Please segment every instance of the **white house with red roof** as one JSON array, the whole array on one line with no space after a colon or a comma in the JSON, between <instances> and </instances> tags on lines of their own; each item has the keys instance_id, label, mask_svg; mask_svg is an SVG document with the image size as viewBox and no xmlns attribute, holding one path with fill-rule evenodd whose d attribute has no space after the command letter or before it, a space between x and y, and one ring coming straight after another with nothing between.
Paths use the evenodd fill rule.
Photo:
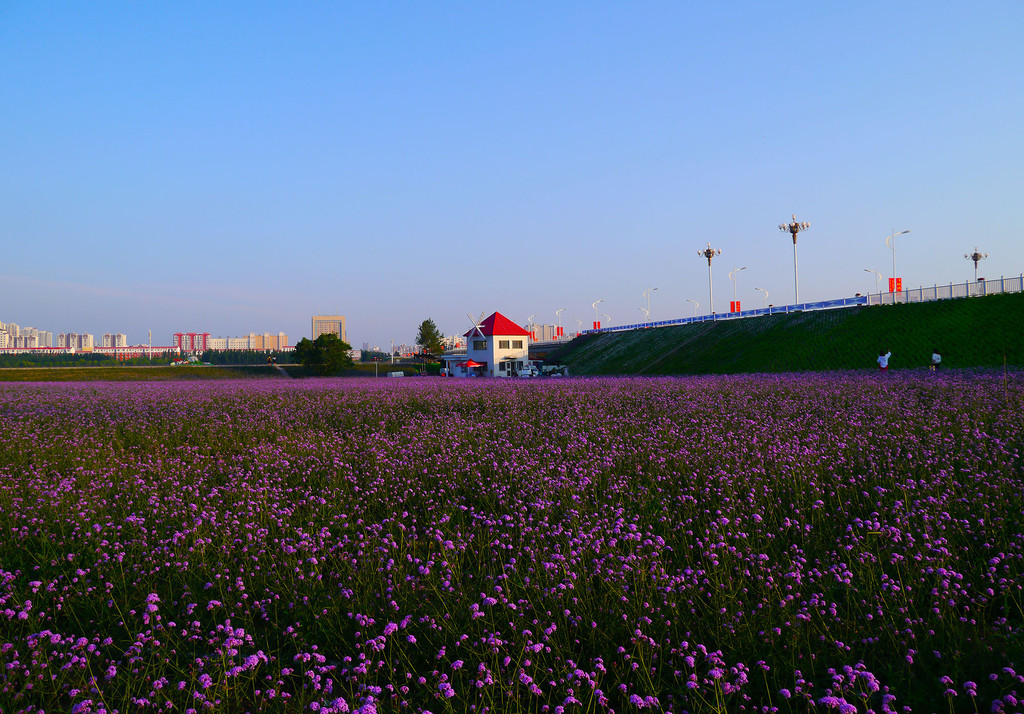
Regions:
<instances>
[{"instance_id":1,"label":"white house with red roof","mask_svg":"<svg viewBox=\"0 0 1024 714\"><path fill-rule=\"evenodd\" d=\"M478 376L501 377L517 376L521 371L530 366L529 355L530 332L499 313L495 312L465 333L467 347L466 356L446 356L449 372L454 376Z\"/></svg>"}]
</instances>

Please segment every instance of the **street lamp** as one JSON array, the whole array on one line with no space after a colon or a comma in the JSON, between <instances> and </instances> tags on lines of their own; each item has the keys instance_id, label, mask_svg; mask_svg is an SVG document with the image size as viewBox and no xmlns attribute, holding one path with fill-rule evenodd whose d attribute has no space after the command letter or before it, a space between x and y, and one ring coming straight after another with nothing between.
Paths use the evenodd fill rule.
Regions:
<instances>
[{"instance_id":1,"label":"street lamp","mask_svg":"<svg viewBox=\"0 0 1024 714\"><path fill-rule=\"evenodd\" d=\"M976 246L974 252L971 254L965 254L963 258L971 260L974 262L974 273L975 283L978 279L977 272L979 261L986 259L989 255L987 253L981 254Z\"/></svg>"},{"instance_id":2,"label":"street lamp","mask_svg":"<svg viewBox=\"0 0 1024 714\"><path fill-rule=\"evenodd\" d=\"M576 334L578 337L581 332L581 327L583 323L584 322L580 319L575 317L573 318L577 323L577 332Z\"/></svg>"},{"instance_id":3,"label":"street lamp","mask_svg":"<svg viewBox=\"0 0 1024 714\"><path fill-rule=\"evenodd\" d=\"M714 257L721 254L721 249L713 249L711 245L708 241L706 250L698 251L698 255L706 258L708 263L709 273L709 314L714 314L713 303L713 289L711 265L713 256Z\"/></svg>"},{"instance_id":4,"label":"street lamp","mask_svg":"<svg viewBox=\"0 0 1024 714\"><path fill-rule=\"evenodd\" d=\"M729 279L733 281L734 289L734 303L738 302L737 301L737 280L734 276L734 274L748 268L745 266L732 270L728 275Z\"/></svg>"},{"instance_id":5,"label":"street lamp","mask_svg":"<svg viewBox=\"0 0 1024 714\"><path fill-rule=\"evenodd\" d=\"M599 329L600 318L600 314L598 310L597 305L605 301L602 299L598 300L591 304L595 311L595 318L594 329Z\"/></svg>"},{"instance_id":6,"label":"street lamp","mask_svg":"<svg viewBox=\"0 0 1024 714\"><path fill-rule=\"evenodd\" d=\"M795 214L792 215L793 221L788 224L780 224L778 228L784 232L789 232L792 236L794 256L794 273L795 295L795 304L799 304L798 264L797 261L797 236L799 232L809 229L811 223L805 222L797 222Z\"/></svg>"},{"instance_id":7,"label":"street lamp","mask_svg":"<svg viewBox=\"0 0 1024 714\"><path fill-rule=\"evenodd\" d=\"M699 301L692 299L687 299L687 302L693 303L694 305L694 317L696 317L699 306Z\"/></svg>"},{"instance_id":8,"label":"street lamp","mask_svg":"<svg viewBox=\"0 0 1024 714\"><path fill-rule=\"evenodd\" d=\"M612 320L611 316L605 313L601 313L601 316L607 319L608 323L608 325L610 328L612 324L611 320Z\"/></svg>"},{"instance_id":9,"label":"street lamp","mask_svg":"<svg viewBox=\"0 0 1024 714\"><path fill-rule=\"evenodd\" d=\"M896 272L896 263L895 259L896 249L895 237L897 236L906 234L910 232L909 230L905 230L898 233L897 234L893 228L892 234L886 238L886 245L892 249L892 266L893 290L895 290Z\"/></svg>"},{"instance_id":10,"label":"street lamp","mask_svg":"<svg viewBox=\"0 0 1024 714\"><path fill-rule=\"evenodd\" d=\"M755 287L754 289L764 294L764 307L768 307L768 298L769 294L767 290L759 287Z\"/></svg>"},{"instance_id":11,"label":"street lamp","mask_svg":"<svg viewBox=\"0 0 1024 714\"><path fill-rule=\"evenodd\" d=\"M644 324L646 328L646 324L647 325L650 312L648 309L642 307L637 309L644 313Z\"/></svg>"},{"instance_id":12,"label":"street lamp","mask_svg":"<svg viewBox=\"0 0 1024 714\"><path fill-rule=\"evenodd\" d=\"M556 339L562 337L562 333L561 314L566 308L561 308L555 311L557 321L557 330Z\"/></svg>"},{"instance_id":13,"label":"street lamp","mask_svg":"<svg viewBox=\"0 0 1024 714\"><path fill-rule=\"evenodd\" d=\"M876 292L880 292L879 287L879 283L883 276L880 272L870 269L865 269L865 272L873 273L876 277Z\"/></svg>"},{"instance_id":14,"label":"street lamp","mask_svg":"<svg viewBox=\"0 0 1024 714\"><path fill-rule=\"evenodd\" d=\"M647 304L647 313L648 319L650 314L650 293L659 289L657 287L653 287L648 289L643 292L643 295L646 300Z\"/></svg>"},{"instance_id":15,"label":"street lamp","mask_svg":"<svg viewBox=\"0 0 1024 714\"><path fill-rule=\"evenodd\" d=\"M531 314L528 318L528 322L529 330L531 334L531 339L535 339L534 325L533 321L536 316L535 314Z\"/></svg>"}]
</instances>

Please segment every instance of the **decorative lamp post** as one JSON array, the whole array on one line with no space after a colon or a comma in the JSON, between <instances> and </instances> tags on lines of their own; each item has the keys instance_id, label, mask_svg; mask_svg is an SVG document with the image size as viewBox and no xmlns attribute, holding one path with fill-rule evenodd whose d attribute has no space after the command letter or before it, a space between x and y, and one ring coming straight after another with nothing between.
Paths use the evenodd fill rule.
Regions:
<instances>
[{"instance_id":1,"label":"decorative lamp post","mask_svg":"<svg viewBox=\"0 0 1024 714\"><path fill-rule=\"evenodd\" d=\"M533 321L536 316L535 314L531 314L528 318L528 328L531 334L531 340L535 340L535 334L534 323Z\"/></svg>"},{"instance_id":2,"label":"decorative lamp post","mask_svg":"<svg viewBox=\"0 0 1024 714\"><path fill-rule=\"evenodd\" d=\"M713 301L713 287L711 266L712 260L714 257L721 254L721 249L713 249L709 241L705 250L701 251L698 251L698 255L706 258L708 263L709 273L709 314L714 314Z\"/></svg>"},{"instance_id":3,"label":"decorative lamp post","mask_svg":"<svg viewBox=\"0 0 1024 714\"><path fill-rule=\"evenodd\" d=\"M642 307L637 309L644 313L644 324L646 328L646 324L647 325L650 312L648 309Z\"/></svg>"},{"instance_id":4,"label":"decorative lamp post","mask_svg":"<svg viewBox=\"0 0 1024 714\"><path fill-rule=\"evenodd\" d=\"M594 329L600 329L600 314L597 305L605 301L602 298L592 303L592 306L595 311L595 316Z\"/></svg>"},{"instance_id":5,"label":"decorative lamp post","mask_svg":"<svg viewBox=\"0 0 1024 714\"><path fill-rule=\"evenodd\" d=\"M743 270L747 269L746 266L732 270L728 275L729 279L733 281L734 289L734 294L733 307L736 307L736 311L739 311L735 304L738 302L737 297L737 279L733 276L737 273Z\"/></svg>"},{"instance_id":6,"label":"decorative lamp post","mask_svg":"<svg viewBox=\"0 0 1024 714\"><path fill-rule=\"evenodd\" d=\"M576 335L579 336L583 322L581 319L575 317L573 318L577 323L577 331Z\"/></svg>"},{"instance_id":7,"label":"decorative lamp post","mask_svg":"<svg viewBox=\"0 0 1024 714\"><path fill-rule=\"evenodd\" d=\"M978 269L978 263L988 257L988 253L980 253L976 246L974 252L970 254L965 254L963 258L971 260L974 262L974 277L976 283L978 279L977 271Z\"/></svg>"},{"instance_id":8,"label":"decorative lamp post","mask_svg":"<svg viewBox=\"0 0 1024 714\"><path fill-rule=\"evenodd\" d=\"M794 256L794 273L795 295L795 304L799 304L798 262L797 261L797 236L799 232L809 229L811 223L805 222L798 222L794 213L792 223L786 224L780 224L778 228L784 232L789 232L792 236Z\"/></svg>"},{"instance_id":9,"label":"decorative lamp post","mask_svg":"<svg viewBox=\"0 0 1024 714\"><path fill-rule=\"evenodd\" d=\"M891 287L891 291L896 291L896 282L897 278L896 273L896 261L895 257L896 253L896 246L895 237L901 235L908 234L911 230L905 230L898 233L893 229L892 234L886 238L886 245L892 249L892 277L893 283Z\"/></svg>"},{"instance_id":10,"label":"decorative lamp post","mask_svg":"<svg viewBox=\"0 0 1024 714\"><path fill-rule=\"evenodd\" d=\"M755 287L754 289L759 292L763 293L764 299L764 307L768 307L768 298L769 294L767 290L759 287Z\"/></svg>"},{"instance_id":11,"label":"decorative lamp post","mask_svg":"<svg viewBox=\"0 0 1024 714\"><path fill-rule=\"evenodd\" d=\"M696 317L699 306L699 301L692 299L687 299L687 302L693 303L694 305L694 317Z\"/></svg>"},{"instance_id":12,"label":"decorative lamp post","mask_svg":"<svg viewBox=\"0 0 1024 714\"><path fill-rule=\"evenodd\" d=\"M865 267L863 272L872 272L874 275L874 292L880 293L882 292L879 288L879 283L882 282L882 274L877 270L873 270L869 267Z\"/></svg>"},{"instance_id":13,"label":"decorative lamp post","mask_svg":"<svg viewBox=\"0 0 1024 714\"><path fill-rule=\"evenodd\" d=\"M563 334L562 330L561 317L561 313L567 308L561 308L555 311L557 321L557 328L556 339L561 338Z\"/></svg>"},{"instance_id":14,"label":"decorative lamp post","mask_svg":"<svg viewBox=\"0 0 1024 714\"><path fill-rule=\"evenodd\" d=\"M601 316L605 318L607 321L608 327L612 327L612 319L610 315L606 313L601 313Z\"/></svg>"},{"instance_id":15,"label":"decorative lamp post","mask_svg":"<svg viewBox=\"0 0 1024 714\"><path fill-rule=\"evenodd\" d=\"M656 286L644 291L643 295L646 300L647 308L646 314L649 321L650 309L650 293L659 289Z\"/></svg>"}]
</instances>

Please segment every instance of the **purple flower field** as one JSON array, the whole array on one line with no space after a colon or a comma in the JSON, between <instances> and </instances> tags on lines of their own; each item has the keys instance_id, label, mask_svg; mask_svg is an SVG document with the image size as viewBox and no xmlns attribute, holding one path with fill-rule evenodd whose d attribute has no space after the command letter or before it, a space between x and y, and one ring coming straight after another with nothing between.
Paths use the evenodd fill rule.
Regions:
<instances>
[{"instance_id":1,"label":"purple flower field","mask_svg":"<svg viewBox=\"0 0 1024 714\"><path fill-rule=\"evenodd\" d=\"M1024 375L847 373L666 379L466 380L354 380L0 385L0 712L306 712L557 712L1020 711L1024 705Z\"/></svg>"}]
</instances>

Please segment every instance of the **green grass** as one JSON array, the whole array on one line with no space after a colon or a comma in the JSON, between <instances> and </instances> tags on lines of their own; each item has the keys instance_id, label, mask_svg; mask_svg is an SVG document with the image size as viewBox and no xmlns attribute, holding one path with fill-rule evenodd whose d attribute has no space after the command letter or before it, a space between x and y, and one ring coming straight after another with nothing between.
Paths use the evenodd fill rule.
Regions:
<instances>
[{"instance_id":1,"label":"green grass","mask_svg":"<svg viewBox=\"0 0 1024 714\"><path fill-rule=\"evenodd\" d=\"M239 366L163 366L151 367L131 366L87 367L48 367L0 368L0 382L71 382L94 381L164 381L187 380L212 380L258 378L280 378L281 374L269 365L243 365Z\"/></svg>"},{"instance_id":2,"label":"green grass","mask_svg":"<svg viewBox=\"0 0 1024 714\"><path fill-rule=\"evenodd\" d=\"M38 367L0 368L0 382L80 382L103 381L154 381L253 379L277 379L287 377L298 379L319 376L314 372L299 365L286 364L280 366L280 370L268 365L167 366L147 367L138 366ZM400 371L406 376L419 376L420 370L419 365L381 363L378 368L375 376L386 380L389 372ZM340 376L347 376L375 377L374 364L357 364L353 369ZM438 365L428 365L428 373L437 376Z\"/></svg>"},{"instance_id":3,"label":"green grass","mask_svg":"<svg viewBox=\"0 0 1024 714\"><path fill-rule=\"evenodd\" d=\"M879 350L892 350L890 369L925 368L935 347L943 355L943 368L999 367L1005 365L1024 365L1024 294L1007 294L978 298L797 313L583 336L549 356L549 361L566 364L575 375L631 375L720 374L874 368Z\"/></svg>"}]
</instances>

